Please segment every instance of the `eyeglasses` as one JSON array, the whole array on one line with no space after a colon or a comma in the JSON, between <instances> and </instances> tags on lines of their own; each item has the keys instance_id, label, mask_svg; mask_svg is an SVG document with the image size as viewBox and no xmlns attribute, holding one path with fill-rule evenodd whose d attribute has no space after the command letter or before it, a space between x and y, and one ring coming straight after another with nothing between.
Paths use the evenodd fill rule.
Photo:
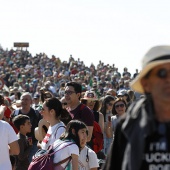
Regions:
<instances>
[{"instance_id":1,"label":"eyeglasses","mask_svg":"<svg viewBox=\"0 0 170 170\"><path fill-rule=\"evenodd\" d=\"M163 68L159 70L158 70L156 75L158 76L156 77L163 79L168 77L168 74L169 70Z\"/></svg>"},{"instance_id":2,"label":"eyeglasses","mask_svg":"<svg viewBox=\"0 0 170 170\"><path fill-rule=\"evenodd\" d=\"M120 106L122 108L126 105L122 104L119 104L115 105L115 108L119 108Z\"/></svg>"},{"instance_id":3,"label":"eyeglasses","mask_svg":"<svg viewBox=\"0 0 170 170\"><path fill-rule=\"evenodd\" d=\"M63 103L61 104L63 105L67 105L67 103L65 102Z\"/></svg>"},{"instance_id":4,"label":"eyeglasses","mask_svg":"<svg viewBox=\"0 0 170 170\"><path fill-rule=\"evenodd\" d=\"M115 104L110 103L106 103L110 106L113 106Z\"/></svg>"},{"instance_id":5,"label":"eyeglasses","mask_svg":"<svg viewBox=\"0 0 170 170\"><path fill-rule=\"evenodd\" d=\"M77 92L72 91L65 91L65 93L63 94L68 95L72 95L72 94Z\"/></svg>"}]
</instances>

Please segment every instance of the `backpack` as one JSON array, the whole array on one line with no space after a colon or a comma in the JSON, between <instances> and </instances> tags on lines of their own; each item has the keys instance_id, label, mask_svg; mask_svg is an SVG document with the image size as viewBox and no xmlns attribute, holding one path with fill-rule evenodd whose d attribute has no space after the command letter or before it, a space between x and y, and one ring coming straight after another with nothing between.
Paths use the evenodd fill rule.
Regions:
<instances>
[{"instance_id":1,"label":"backpack","mask_svg":"<svg viewBox=\"0 0 170 170\"><path fill-rule=\"evenodd\" d=\"M54 151L53 146L52 144L49 148L50 149L45 150L41 149L38 150L33 157L31 162L28 168L28 170L54 170L55 167L55 169L56 170L58 169L56 168L58 165L60 170L61 167L59 165L63 164L64 163L69 160L68 164L71 160L71 156L68 157L61 161L57 163L53 163L54 155L57 152L65 148L66 147L71 145L74 144L73 142L68 144L56 151ZM63 141L61 142L57 145L55 149L59 146L65 142L67 141ZM68 165L67 163L66 167ZM66 168L65 166L64 170Z\"/></svg>"},{"instance_id":2,"label":"backpack","mask_svg":"<svg viewBox=\"0 0 170 170\"><path fill-rule=\"evenodd\" d=\"M95 121L94 120L93 126L92 141L92 148L95 153L98 153L100 151L104 148L104 143L103 134L99 124ZM83 104L81 104L80 111L82 111L86 106Z\"/></svg>"}]
</instances>

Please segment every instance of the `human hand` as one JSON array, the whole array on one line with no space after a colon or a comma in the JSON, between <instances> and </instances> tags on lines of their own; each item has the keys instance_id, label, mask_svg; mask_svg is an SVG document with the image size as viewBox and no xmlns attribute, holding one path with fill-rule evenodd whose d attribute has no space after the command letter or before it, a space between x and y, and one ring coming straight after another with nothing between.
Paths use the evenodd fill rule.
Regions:
<instances>
[{"instance_id":1,"label":"human hand","mask_svg":"<svg viewBox=\"0 0 170 170\"><path fill-rule=\"evenodd\" d=\"M29 145L33 145L32 142L32 137L28 137L28 143Z\"/></svg>"}]
</instances>

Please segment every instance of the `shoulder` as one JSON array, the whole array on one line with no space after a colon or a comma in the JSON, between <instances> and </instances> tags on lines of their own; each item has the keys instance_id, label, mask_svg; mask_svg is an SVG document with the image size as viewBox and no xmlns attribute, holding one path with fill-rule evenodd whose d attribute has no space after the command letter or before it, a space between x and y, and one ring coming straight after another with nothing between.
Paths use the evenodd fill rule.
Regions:
<instances>
[{"instance_id":1,"label":"shoulder","mask_svg":"<svg viewBox=\"0 0 170 170\"><path fill-rule=\"evenodd\" d=\"M89 107L85 106L83 106L82 112L84 112L88 113L93 114L93 113ZM80 105L80 111L81 109L82 105L81 107Z\"/></svg>"},{"instance_id":2,"label":"shoulder","mask_svg":"<svg viewBox=\"0 0 170 170\"><path fill-rule=\"evenodd\" d=\"M0 121L0 126L3 127L8 128L8 129L12 128L10 124L5 121L1 120Z\"/></svg>"}]
</instances>

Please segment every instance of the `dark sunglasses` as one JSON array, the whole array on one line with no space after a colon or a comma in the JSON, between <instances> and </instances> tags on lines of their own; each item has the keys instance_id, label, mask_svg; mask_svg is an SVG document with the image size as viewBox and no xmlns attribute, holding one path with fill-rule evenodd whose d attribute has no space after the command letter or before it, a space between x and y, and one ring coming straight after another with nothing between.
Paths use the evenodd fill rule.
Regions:
<instances>
[{"instance_id":1,"label":"dark sunglasses","mask_svg":"<svg viewBox=\"0 0 170 170\"><path fill-rule=\"evenodd\" d=\"M65 102L63 103L61 104L63 105L67 105L67 103Z\"/></svg>"},{"instance_id":2,"label":"dark sunglasses","mask_svg":"<svg viewBox=\"0 0 170 170\"><path fill-rule=\"evenodd\" d=\"M95 103L97 101L93 100L87 100L88 103Z\"/></svg>"},{"instance_id":3,"label":"dark sunglasses","mask_svg":"<svg viewBox=\"0 0 170 170\"><path fill-rule=\"evenodd\" d=\"M159 70L158 70L156 75L158 75L156 76L162 79L169 77L168 76L168 74L169 70L163 68Z\"/></svg>"},{"instance_id":4,"label":"dark sunglasses","mask_svg":"<svg viewBox=\"0 0 170 170\"><path fill-rule=\"evenodd\" d=\"M115 108L119 108L120 106L122 108L126 105L122 104L119 104L115 105Z\"/></svg>"}]
</instances>

